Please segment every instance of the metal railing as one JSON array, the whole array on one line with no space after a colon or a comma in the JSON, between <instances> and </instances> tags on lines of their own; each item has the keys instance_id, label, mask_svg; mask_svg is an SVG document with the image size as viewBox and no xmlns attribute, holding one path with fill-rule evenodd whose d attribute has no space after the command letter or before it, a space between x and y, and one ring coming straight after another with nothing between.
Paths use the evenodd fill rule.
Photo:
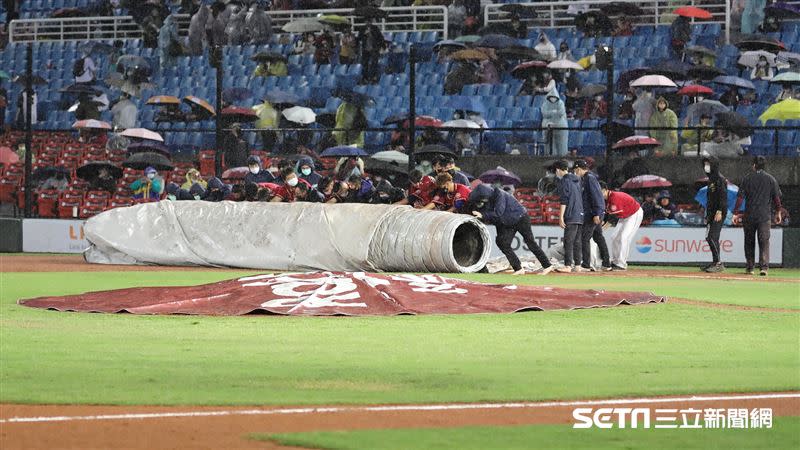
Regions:
<instances>
[{"instance_id":1,"label":"metal railing","mask_svg":"<svg viewBox=\"0 0 800 450\"><path fill-rule=\"evenodd\" d=\"M130 16L109 16L107 17L91 17L44 19L22 19L12 21L9 27L9 42L107 40L142 39L142 31L140 25ZM388 18L374 21L382 32L407 32L426 31L439 33L442 38L446 40L448 33L448 22L447 9L442 6L425 6L421 7L399 7L381 8L389 14ZM292 21L305 18L312 18L322 14L327 15L339 15L348 19L352 30L364 23L363 18L352 15L353 9L323 9L315 10L267 11L272 21L273 31L278 34L283 33L282 27ZM187 35L190 15L176 15L180 35Z\"/></svg>"}]
</instances>

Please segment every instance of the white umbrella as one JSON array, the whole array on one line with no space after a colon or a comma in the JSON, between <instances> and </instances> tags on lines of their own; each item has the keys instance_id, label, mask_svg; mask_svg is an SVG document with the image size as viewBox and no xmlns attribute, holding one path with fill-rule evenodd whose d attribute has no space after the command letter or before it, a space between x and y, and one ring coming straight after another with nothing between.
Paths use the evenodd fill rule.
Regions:
<instances>
[{"instance_id":1,"label":"white umbrella","mask_svg":"<svg viewBox=\"0 0 800 450\"><path fill-rule=\"evenodd\" d=\"M738 60L738 64L743 66L752 68L756 66L762 56L766 58L768 65L773 67L777 65L777 55L763 50L759 50L757 51L749 51L742 53Z\"/></svg>"},{"instance_id":2,"label":"white umbrella","mask_svg":"<svg viewBox=\"0 0 800 450\"><path fill-rule=\"evenodd\" d=\"M442 126L444 128L460 128L479 129L482 127L473 121L462 119L457 120L453 120L443 123Z\"/></svg>"},{"instance_id":3,"label":"white umbrella","mask_svg":"<svg viewBox=\"0 0 800 450\"><path fill-rule=\"evenodd\" d=\"M556 60L549 63L546 67L553 69L575 70L577 71L584 70L583 66L573 61L566 59L562 59L560 60Z\"/></svg>"},{"instance_id":4,"label":"white umbrella","mask_svg":"<svg viewBox=\"0 0 800 450\"><path fill-rule=\"evenodd\" d=\"M316 119L316 115L312 109L306 107L298 106L294 106L283 111L282 113L285 118L290 121L296 123L304 125L314 123Z\"/></svg>"},{"instance_id":5,"label":"white umbrella","mask_svg":"<svg viewBox=\"0 0 800 450\"><path fill-rule=\"evenodd\" d=\"M305 19L301 19L287 23L282 28L282 30L288 33L301 33L321 31L325 29L325 27L322 23L315 19L309 18Z\"/></svg>"},{"instance_id":6,"label":"white umbrella","mask_svg":"<svg viewBox=\"0 0 800 450\"><path fill-rule=\"evenodd\" d=\"M397 151L389 150L391 151L384 151L373 154L370 158L376 160L391 163L395 163L401 166L407 166L409 158L407 154Z\"/></svg>"},{"instance_id":7,"label":"white umbrella","mask_svg":"<svg viewBox=\"0 0 800 450\"><path fill-rule=\"evenodd\" d=\"M161 142L165 142L163 138L159 133L143 128L131 128L121 132L121 136L136 138L144 139Z\"/></svg>"},{"instance_id":8,"label":"white umbrella","mask_svg":"<svg viewBox=\"0 0 800 450\"><path fill-rule=\"evenodd\" d=\"M662 75L646 75L637 79L630 84L631 87L677 87L677 85L670 79Z\"/></svg>"}]
</instances>

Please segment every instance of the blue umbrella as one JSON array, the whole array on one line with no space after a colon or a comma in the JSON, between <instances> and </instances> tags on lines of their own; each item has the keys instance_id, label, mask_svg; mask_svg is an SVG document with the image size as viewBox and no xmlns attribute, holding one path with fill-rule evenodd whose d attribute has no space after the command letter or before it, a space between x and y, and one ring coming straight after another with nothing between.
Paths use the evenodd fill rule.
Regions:
<instances>
[{"instance_id":1,"label":"blue umbrella","mask_svg":"<svg viewBox=\"0 0 800 450\"><path fill-rule=\"evenodd\" d=\"M745 89L750 89L754 90L755 86L748 80L739 77L731 76L717 76L711 81L714 83L731 86L733 86Z\"/></svg>"},{"instance_id":2,"label":"blue umbrella","mask_svg":"<svg viewBox=\"0 0 800 450\"><path fill-rule=\"evenodd\" d=\"M253 94L251 90L243 87L234 87L223 90L223 99L228 103L235 103L242 102L251 98L252 98Z\"/></svg>"},{"instance_id":3,"label":"blue umbrella","mask_svg":"<svg viewBox=\"0 0 800 450\"><path fill-rule=\"evenodd\" d=\"M434 50L435 49L446 46L456 47L461 48L465 48L467 47L465 43L452 40L443 40L433 45Z\"/></svg>"},{"instance_id":4,"label":"blue umbrella","mask_svg":"<svg viewBox=\"0 0 800 450\"><path fill-rule=\"evenodd\" d=\"M326 149L322 152L320 156L325 157L337 157L360 156L368 156L368 154L363 150L357 147L347 146L337 146Z\"/></svg>"},{"instance_id":5,"label":"blue umbrella","mask_svg":"<svg viewBox=\"0 0 800 450\"><path fill-rule=\"evenodd\" d=\"M288 92L273 90L266 93L265 100L266 100L273 104L290 104L297 105L302 101L298 96Z\"/></svg>"},{"instance_id":6,"label":"blue umbrella","mask_svg":"<svg viewBox=\"0 0 800 450\"><path fill-rule=\"evenodd\" d=\"M505 35L497 34L489 34L484 36L473 44L475 47L498 48L503 48L515 46L521 46L521 44L518 40Z\"/></svg>"},{"instance_id":7,"label":"blue umbrella","mask_svg":"<svg viewBox=\"0 0 800 450\"><path fill-rule=\"evenodd\" d=\"M451 108L458 110L463 110L477 112L482 114L486 112L485 107L479 99L466 96L453 96L448 99L444 106L444 107Z\"/></svg>"},{"instance_id":8,"label":"blue umbrella","mask_svg":"<svg viewBox=\"0 0 800 450\"><path fill-rule=\"evenodd\" d=\"M728 183L727 188L727 207L728 211L733 211L735 206L739 189L736 185ZM705 208L707 204L707 193L709 187L705 186L699 189L694 199ZM744 205L744 201L743 199L742 208Z\"/></svg>"}]
</instances>

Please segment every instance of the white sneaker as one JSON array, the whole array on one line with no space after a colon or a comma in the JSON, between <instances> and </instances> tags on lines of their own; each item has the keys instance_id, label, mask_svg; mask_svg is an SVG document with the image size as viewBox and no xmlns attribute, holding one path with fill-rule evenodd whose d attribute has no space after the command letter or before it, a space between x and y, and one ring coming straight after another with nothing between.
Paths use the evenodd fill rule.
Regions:
<instances>
[{"instance_id":1,"label":"white sneaker","mask_svg":"<svg viewBox=\"0 0 800 450\"><path fill-rule=\"evenodd\" d=\"M555 269L555 270L560 273L571 273L572 271L572 267L566 266L562 266Z\"/></svg>"},{"instance_id":2,"label":"white sneaker","mask_svg":"<svg viewBox=\"0 0 800 450\"><path fill-rule=\"evenodd\" d=\"M518 270L513 272L513 275L522 275L526 274L526 273L525 269L520 269Z\"/></svg>"},{"instance_id":3,"label":"white sneaker","mask_svg":"<svg viewBox=\"0 0 800 450\"><path fill-rule=\"evenodd\" d=\"M538 274L539 275L546 275L553 271L556 268L552 265L542 269Z\"/></svg>"},{"instance_id":4,"label":"white sneaker","mask_svg":"<svg viewBox=\"0 0 800 450\"><path fill-rule=\"evenodd\" d=\"M579 273L588 272L591 270L580 266L576 266L573 268L573 272Z\"/></svg>"}]
</instances>

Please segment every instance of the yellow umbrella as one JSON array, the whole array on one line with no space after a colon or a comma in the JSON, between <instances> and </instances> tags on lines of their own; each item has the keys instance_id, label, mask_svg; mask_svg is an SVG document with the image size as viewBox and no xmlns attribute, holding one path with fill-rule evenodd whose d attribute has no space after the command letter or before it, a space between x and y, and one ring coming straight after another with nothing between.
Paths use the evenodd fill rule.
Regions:
<instances>
[{"instance_id":1,"label":"yellow umbrella","mask_svg":"<svg viewBox=\"0 0 800 450\"><path fill-rule=\"evenodd\" d=\"M781 121L796 119L800 119L800 100L790 98L777 103L768 108L758 119L763 123L769 120L774 119Z\"/></svg>"}]
</instances>

